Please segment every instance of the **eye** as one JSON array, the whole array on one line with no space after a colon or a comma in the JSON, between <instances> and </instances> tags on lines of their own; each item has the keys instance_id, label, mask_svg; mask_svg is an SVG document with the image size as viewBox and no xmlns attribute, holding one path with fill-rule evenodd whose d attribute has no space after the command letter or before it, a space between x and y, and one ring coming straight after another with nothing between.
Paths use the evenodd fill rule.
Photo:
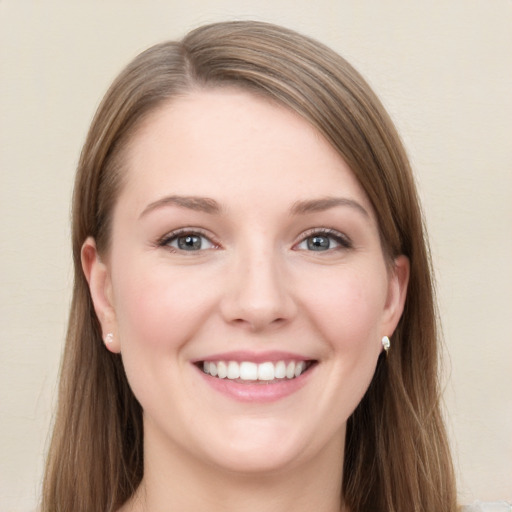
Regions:
<instances>
[{"instance_id":1,"label":"eye","mask_svg":"<svg viewBox=\"0 0 512 512\"><path fill-rule=\"evenodd\" d=\"M195 252L214 248L217 246L208 237L201 233L192 231L181 231L167 234L158 244L163 247L168 247L176 251Z\"/></svg>"},{"instance_id":2,"label":"eye","mask_svg":"<svg viewBox=\"0 0 512 512\"><path fill-rule=\"evenodd\" d=\"M333 230L312 230L304 235L306 235L296 247L299 250L303 250L319 252L323 252L336 249L353 247L350 241L345 235Z\"/></svg>"}]
</instances>

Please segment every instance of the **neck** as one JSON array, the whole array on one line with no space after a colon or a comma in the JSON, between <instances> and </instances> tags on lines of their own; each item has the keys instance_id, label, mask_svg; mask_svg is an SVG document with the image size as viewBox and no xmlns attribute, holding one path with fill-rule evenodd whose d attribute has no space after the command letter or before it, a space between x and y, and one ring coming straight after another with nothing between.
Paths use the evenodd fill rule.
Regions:
<instances>
[{"instance_id":1,"label":"neck","mask_svg":"<svg viewBox=\"0 0 512 512\"><path fill-rule=\"evenodd\" d=\"M267 512L287 512L291 510L295 512L338 512L342 511L341 494L343 450L343 440L333 440L318 457L286 468L267 472L249 472L245 473L229 471L203 462L185 453L178 447L162 449L161 444L145 438L145 464L143 481L135 494L119 512L191 512L201 510L232 512L259 512L263 509Z\"/></svg>"}]
</instances>

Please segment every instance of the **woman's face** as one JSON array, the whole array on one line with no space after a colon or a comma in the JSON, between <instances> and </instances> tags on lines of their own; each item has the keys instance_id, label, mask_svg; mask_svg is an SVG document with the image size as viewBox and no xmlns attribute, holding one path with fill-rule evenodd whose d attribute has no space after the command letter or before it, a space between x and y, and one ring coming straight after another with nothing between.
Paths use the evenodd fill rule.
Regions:
<instances>
[{"instance_id":1,"label":"woman's face","mask_svg":"<svg viewBox=\"0 0 512 512\"><path fill-rule=\"evenodd\" d=\"M126 180L113 212L111 250L103 261L96 253L92 239L85 243L83 253L84 266L104 333L113 331L115 340L108 348L120 352L129 382L144 411L145 451L155 457L173 453L235 471L264 471L284 469L334 454L341 460L346 422L364 394L372 378L384 335L391 335L402 311L407 279L407 260L399 257L390 271L380 245L377 222L369 200L345 162L307 122L288 110L250 94L231 89L194 92L168 103L147 119L133 139L125 156Z\"/></svg>"}]
</instances>

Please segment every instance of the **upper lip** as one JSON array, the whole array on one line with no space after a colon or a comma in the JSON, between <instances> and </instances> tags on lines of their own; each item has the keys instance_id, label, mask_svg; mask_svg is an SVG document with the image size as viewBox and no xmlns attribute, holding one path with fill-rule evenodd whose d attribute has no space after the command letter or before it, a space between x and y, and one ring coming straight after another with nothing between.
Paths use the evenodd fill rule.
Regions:
<instances>
[{"instance_id":1,"label":"upper lip","mask_svg":"<svg viewBox=\"0 0 512 512\"><path fill-rule=\"evenodd\" d=\"M268 351L262 352L240 351L229 351L231 352L217 353L192 360L193 364L205 361L213 362L220 361L231 361L242 362L247 361L257 363L271 362L288 361L310 361L315 359L313 358L295 353L283 351Z\"/></svg>"}]
</instances>

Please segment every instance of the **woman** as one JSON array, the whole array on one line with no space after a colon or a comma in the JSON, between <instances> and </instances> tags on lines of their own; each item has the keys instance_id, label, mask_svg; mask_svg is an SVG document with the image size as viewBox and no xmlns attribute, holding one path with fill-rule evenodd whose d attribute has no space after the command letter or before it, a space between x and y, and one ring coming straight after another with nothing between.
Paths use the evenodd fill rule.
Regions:
<instances>
[{"instance_id":1,"label":"woman","mask_svg":"<svg viewBox=\"0 0 512 512\"><path fill-rule=\"evenodd\" d=\"M137 57L117 78L99 108L83 150L76 179L73 215L75 286L62 372L59 405L44 485L43 510L99 511L214 510L417 511L454 511L456 495L448 445L439 407L436 318L429 260L419 204L409 164L392 122L367 84L346 61L319 43L282 28L257 22L230 22L198 28L180 42L157 45Z\"/></svg>"}]
</instances>

